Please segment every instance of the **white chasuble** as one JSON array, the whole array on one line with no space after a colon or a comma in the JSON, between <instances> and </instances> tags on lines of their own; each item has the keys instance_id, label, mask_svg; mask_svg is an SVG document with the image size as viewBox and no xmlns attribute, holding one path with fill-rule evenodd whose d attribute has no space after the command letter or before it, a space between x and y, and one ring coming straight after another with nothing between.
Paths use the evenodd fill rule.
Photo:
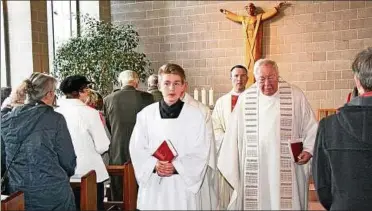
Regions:
<instances>
[{"instance_id":1,"label":"white chasuble","mask_svg":"<svg viewBox=\"0 0 372 211\"><path fill-rule=\"evenodd\" d=\"M178 118L172 119L161 119L159 108L159 103L155 103L146 107L137 114L137 120L130 141L130 154L139 188L137 202L137 208L141 210L193 210L201 208L200 192L200 188L205 175L209 159L210 142L206 137L206 125L204 115L196 108L185 103ZM178 173L168 177L160 177L155 173L153 173L157 160L152 155L162 142L167 139L170 140L177 151L178 155L172 163Z\"/></svg>"},{"instance_id":2,"label":"white chasuble","mask_svg":"<svg viewBox=\"0 0 372 211\"><path fill-rule=\"evenodd\" d=\"M303 142L304 150L312 154L317 128L317 122L309 104L301 90L280 80L278 92L272 96L266 96L261 93L255 83L241 95L230 119L218 161L218 168L234 189L228 209L233 210L307 210L307 196L309 171L310 163L299 165L294 163L290 149L290 141L299 140Z\"/></svg>"}]
</instances>

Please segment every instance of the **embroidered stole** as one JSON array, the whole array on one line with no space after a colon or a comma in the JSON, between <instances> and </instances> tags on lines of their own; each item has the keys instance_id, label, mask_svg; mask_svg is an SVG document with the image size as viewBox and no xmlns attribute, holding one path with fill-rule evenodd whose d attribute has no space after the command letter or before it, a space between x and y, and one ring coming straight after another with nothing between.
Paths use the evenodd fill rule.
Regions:
<instances>
[{"instance_id":1,"label":"embroidered stole","mask_svg":"<svg viewBox=\"0 0 372 211\"><path fill-rule=\"evenodd\" d=\"M245 100L244 123L245 121L245 147L244 170L244 189L243 193L244 197L243 206L244 210L257 210L261 209L260 205L259 190L260 177L259 166L259 126L259 110L258 108L259 104L257 84L253 84L244 96ZM280 111L280 210L292 210L293 186L293 180L294 174L293 170L291 156L288 143L291 138L292 130L293 107L292 104L292 91L290 85L283 81L279 81Z\"/></svg>"}]
</instances>

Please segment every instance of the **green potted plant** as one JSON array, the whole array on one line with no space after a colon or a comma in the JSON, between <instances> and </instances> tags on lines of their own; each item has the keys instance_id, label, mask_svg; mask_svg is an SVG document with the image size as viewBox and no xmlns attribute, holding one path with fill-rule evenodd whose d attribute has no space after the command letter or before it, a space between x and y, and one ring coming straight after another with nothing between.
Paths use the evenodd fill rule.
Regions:
<instances>
[{"instance_id":1,"label":"green potted plant","mask_svg":"<svg viewBox=\"0 0 372 211\"><path fill-rule=\"evenodd\" d=\"M53 64L54 68L53 74L60 80L71 75L80 74L85 76L94 83L93 88L105 96L110 93L115 85L118 85L117 77L120 72L126 70L134 70L139 76L141 81L145 81L146 77L154 71L150 67L150 63L145 54L137 52L136 49L139 43L139 33L130 25L115 25L108 22L97 20L87 15L80 17L81 21L81 36L72 37L58 48L56 52L56 57Z\"/></svg>"}]
</instances>

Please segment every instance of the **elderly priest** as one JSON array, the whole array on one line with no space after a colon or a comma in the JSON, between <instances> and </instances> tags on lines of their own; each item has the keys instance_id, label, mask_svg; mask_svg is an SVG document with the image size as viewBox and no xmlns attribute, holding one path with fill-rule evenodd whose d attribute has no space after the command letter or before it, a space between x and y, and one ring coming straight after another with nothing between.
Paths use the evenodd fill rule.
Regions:
<instances>
[{"instance_id":1,"label":"elderly priest","mask_svg":"<svg viewBox=\"0 0 372 211\"><path fill-rule=\"evenodd\" d=\"M273 60L263 59L256 62L254 70L254 74L257 82L241 94L229 121L218 159L218 168L234 189L228 208L230 210L307 210L307 200L308 180L310 167L308 163L312 156L317 127L317 123L313 112L302 91L298 88L280 79L277 65Z\"/></svg>"}]
</instances>

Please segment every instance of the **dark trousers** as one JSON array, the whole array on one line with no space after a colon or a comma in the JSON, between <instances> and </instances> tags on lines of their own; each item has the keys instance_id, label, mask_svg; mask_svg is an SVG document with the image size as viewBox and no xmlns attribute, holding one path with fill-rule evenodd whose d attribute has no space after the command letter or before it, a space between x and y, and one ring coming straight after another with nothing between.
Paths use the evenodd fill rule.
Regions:
<instances>
[{"instance_id":1,"label":"dark trousers","mask_svg":"<svg viewBox=\"0 0 372 211\"><path fill-rule=\"evenodd\" d=\"M101 183L97 183L97 210L105 210L104 207L104 184L102 181ZM78 188L74 188L73 190L75 197L75 201L77 210L80 210L80 187L76 187Z\"/></svg>"},{"instance_id":2,"label":"dark trousers","mask_svg":"<svg viewBox=\"0 0 372 211\"><path fill-rule=\"evenodd\" d=\"M123 188L122 177L120 176L110 176L110 184L111 196L110 201L122 201L123 199Z\"/></svg>"}]
</instances>

